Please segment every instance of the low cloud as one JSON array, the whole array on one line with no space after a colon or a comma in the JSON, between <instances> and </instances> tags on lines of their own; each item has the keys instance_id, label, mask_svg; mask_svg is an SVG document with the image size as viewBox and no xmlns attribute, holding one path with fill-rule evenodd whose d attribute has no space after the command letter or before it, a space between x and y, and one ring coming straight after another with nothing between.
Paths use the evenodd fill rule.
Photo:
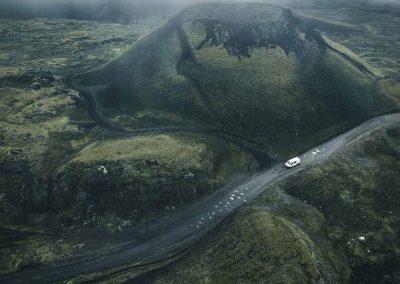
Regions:
<instances>
[{"instance_id":1,"label":"low cloud","mask_svg":"<svg viewBox=\"0 0 400 284\"><path fill-rule=\"evenodd\" d=\"M308 7L314 3L328 2L337 0L0 0L0 17L14 17L18 18L41 17L50 17L76 19L97 20L127 23L153 15L160 15L167 18L176 13L184 7L190 4L204 2L260 2L278 4L276 5L290 6L294 5L298 7L302 5L307 5ZM396 5L400 7L400 0L348 0L350 4L352 2L368 3L376 5Z\"/></svg>"},{"instance_id":2,"label":"low cloud","mask_svg":"<svg viewBox=\"0 0 400 284\"><path fill-rule=\"evenodd\" d=\"M399 5L400 7L400 0L369 0L367 1L374 4L387 5Z\"/></svg>"}]
</instances>

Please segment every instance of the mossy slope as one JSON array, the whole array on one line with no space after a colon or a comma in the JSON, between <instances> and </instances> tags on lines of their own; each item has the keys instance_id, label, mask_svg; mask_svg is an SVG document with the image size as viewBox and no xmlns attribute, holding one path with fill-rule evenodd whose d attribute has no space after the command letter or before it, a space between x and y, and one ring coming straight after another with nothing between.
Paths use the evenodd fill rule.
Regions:
<instances>
[{"instance_id":1,"label":"mossy slope","mask_svg":"<svg viewBox=\"0 0 400 284\"><path fill-rule=\"evenodd\" d=\"M286 154L300 151L361 120L393 108L384 94L384 90L375 84L375 75L361 68L361 63L336 51L315 31L295 17L289 10L263 4L203 4L189 7L165 26L140 41L125 53L99 69L73 78L74 87L80 88L97 85L107 85L107 91L96 95L100 109L110 120L119 115L134 116L136 112L151 109L174 113L184 118L221 127L225 130L269 144L279 153Z\"/></svg>"},{"instance_id":2,"label":"mossy slope","mask_svg":"<svg viewBox=\"0 0 400 284\"><path fill-rule=\"evenodd\" d=\"M121 136L100 129L84 107L83 98L65 85L65 81L59 75L70 71L91 69L96 63L102 63L97 59L116 55L115 49L120 50L152 27L128 26L72 21L39 19L26 21L12 20L1 20L5 35L0 45L1 54L0 63L0 222L3 226L20 227L29 226L41 230L61 230L74 231L99 225L114 231L124 220L134 226L134 220L145 219L149 215L168 214L182 205L221 186L232 177L246 175L258 167L249 154L230 143L214 137L195 135L182 136L174 134L164 135ZM171 120L182 121L176 114L147 109L130 118L143 128L153 125L164 126ZM98 169L103 165L108 171L105 176ZM3 72L2 67L7 68L16 67L10 72ZM57 61L61 53L65 60ZM18 57L18 65L13 66Z\"/></svg>"},{"instance_id":3,"label":"mossy slope","mask_svg":"<svg viewBox=\"0 0 400 284\"><path fill-rule=\"evenodd\" d=\"M279 217L272 215L261 209L245 209L236 214L230 222L218 230L209 242L194 251L189 257L173 266L172 270L156 279L155 283L174 283L178 282L185 283L230 283L234 282L249 283L316 283L319 276L316 257L313 251L314 243L293 224Z\"/></svg>"},{"instance_id":4,"label":"mossy slope","mask_svg":"<svg viewBox=\"0 0 400 284\"><path fill-rule=\"evenodd\" d=\"M57 183L52 194L51 207L60 212L59 217L64 222L71 225L77 225L71 220L79 218L78 224L87 224L84 226L103 225L114 231L116 227L110 227L110 219L130 219L131 225L146 218L170 213L182 206L221 187L236 175L240 175L257 170L257 165L252 156L232 145L226 144L216 139L197 136L146 135L131 138L111 139L94 142L76 154L75 158L60 168L56 175Z\"/></svg>"},{"instance_id":5,"label":"mossy slope","mask_svg":"<svg viewBox=\"0 0 400 284\"><path fill-rule=\"evenodd\" d=\"M352 270L352 281L357 282L388 282L394 283L400 281L400 244L399 240L400 216L399 206L400 200L400 179L399 175L400 167L400 156L399 152L400 140L400 130L397 126L376 133L372 136L364 139L361 143L355 143L340 154L323 165L300 175L284 183L283 187L288 193L313 206L321 212L326 219L322 224L320 233L322 237L332 242L336 250L336 254L344 256L344 260Z\"/></svg>"}]
</instances>

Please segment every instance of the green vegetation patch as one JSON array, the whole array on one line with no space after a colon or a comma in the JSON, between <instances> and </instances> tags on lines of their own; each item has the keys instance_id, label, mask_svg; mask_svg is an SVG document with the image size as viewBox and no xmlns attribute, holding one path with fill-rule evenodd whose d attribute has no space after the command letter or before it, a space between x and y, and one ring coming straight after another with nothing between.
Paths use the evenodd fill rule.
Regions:
<instances>
[{"instance_id":1,"label":"green vegetation patch","mask_svg":"<svg viewBox=\"0 0 400 284\"><path fill-rule=\"evenodd\" d=\"M92 143L76 154L75 158L60 168L57 174L57 182L52 197L52 207L59 212L61 220L70 224L107 224L120 218L129 218L136 222L148 217L173 211L203 195L221 187L234 176L252 173L257 169L257 164L252 156L233 145L224 143L216 138L207 138L200 136L148 135L136 137L104 140ZM73 219L79 219L79 222L72 222Z\"/></svg>"},{"instance_id":2,"label":"green vegetation patch","mask_svg":"<svg viewBox=\"0 0 400 284\"><path fill-rule=\"evenodd\" d=\"M149 25L124 25L84 21L80 21L56 19L34 19L30 20L0 19L0 25L3 33L0 45L0 77L8 72L16 73L20 71L39 67L56 73L63 76L69 73L86 71L100 64L104 64L117 55L124 49L152 30L155 26Z\"/></svg>"},{"instance_id":3,"label":"green vegetation patch","mask_svg":"<svg viewBox=\"0 0 400 284\"><path fill-rule=\"evenodd\" d=\"M398 174L400 170L400 132L398 127L393 127L377 133L349 147L341 154L325 163L299 175L283 183L283 187L290 195L295 196L313 206L323 214L326 220L321 227L323 237L333 243L338 255L344 255L345 259L352 271L352 281L390 281L395 282L399 281L400 247L399 237L400 213L399 209L400 195L400 178Z\"/></svg>"},{"instance_id":4,"label":"green vegetation patch","mask_svg":"<svg viewBox=\"0 0 400 284\"><path fill-rule=\"evenodd\" d=\"M272 215L261 209L249 208L240 211L216 233L188 256L157 277L156 283L173 283L177 281L187 283L215 282L220 283L242 282L247 283L261 282L272 283L315 283L319 277L316 261L316 257L313 251L314 244L298 227L282 218Z\"/></svg>"},{"instance_id":5,"label":"green vegetation patch","mask_svg":"<svg viewBox=\"0 0 400 284\"><path fill-rule=\"evenodd\" d=\"M87 163L105 161L145 159L155 159L161 163L167 163L176 164L179 166L186 166L192 168L200 169L203 167L206 169L213 165L203 163L209 159L205 144L200 144L195 142L177 138L169 135L155 135L153 136L142 136L117 140L113 140L97 142L87 147L79 153L75 160Z\"/></svg>"},{"instance_id":6,"label":"green vegetation patch","mask_svg":"<svg viewBox=\"0 0 400 284\"><path fill-rule=\"evenodd\" d=\"M91 72L73 77L73 82L77 87L99 85L108 82L106 92L96 93L97 104L105 118L114 119L119 115L124 115L124 120L119 117L118 122L125 125L139 112L150 111L171 113L185 119L190 118L200 120L206 120L203 104L191 83L176 69L182 53L182 45L176 31L170 23L144 38L120 55L105 65Z\"/></svg>"},{"instance_id":7,"label":"green vegetation patch","mask_svg":"<svg viewBox=\"0 0 400 284\"><path fill-rule=\"evenodd\" d=\"M61 239L56 242L54 240L50 240L45 237L28 237L23 239L18 238L13 240L9 246L2 246L0 249L0 274L5 274L12 273L25 268L31 268L50 264L55 261L70 256L74 253L77 253L79 250L75 244Z\"/></svg>"},{"instance_id":8,"label":"green vegetation patch","mask_svg":"<svg viewBox=\"0 0 400 284\"><path fill-rule=\"evenodd\" d=\"M122 221L133 226L139 221L162 214L168 214L201 196L221 187L232 178L254 172L258 167L253 157L231 144L216 138L199 135L146 135L124 138L100 129L89 115L82 99L77 92L70 89L62 78L69 72L80 72L102 64L115 56L114 51L120 55L100 69L108 71L103 79L107 81L118 72L118 68L128 66L137 59L133 56L129 62L124 61L131 51L124 49L153 28L139 25L131 26L74 21L35 19L27 21L11 20L0 20L6 30L4 40L0 45L1 54L0 67L5 70L13 64L10 59L17 57L19 66L11 73L0 74L0 223L6 225L32 226L41 231L50 221L52 229L74 231L98 225L113 231L119 228ZM123 91L111 89L111 95L97 96L100 114L126 125L143 128L177 125L201 125L194 120L187 120L180 112L196 113L199 100L186 94L195 92L189 81L176 70L176 63L182 51L181 44L176 31L167 28L147 37L131 49L140 50L140 63L129 72L120 74L120 81L114 83L127 88ZM137 90L137 100L132 100L127 90ZM51 220L32 217L49 214ZM138 110L132 115L126 115L125 110ZM167 41L158 41L158 35ZM136 76L134 81L128 76Z\"/></svg>"}]
</instances>

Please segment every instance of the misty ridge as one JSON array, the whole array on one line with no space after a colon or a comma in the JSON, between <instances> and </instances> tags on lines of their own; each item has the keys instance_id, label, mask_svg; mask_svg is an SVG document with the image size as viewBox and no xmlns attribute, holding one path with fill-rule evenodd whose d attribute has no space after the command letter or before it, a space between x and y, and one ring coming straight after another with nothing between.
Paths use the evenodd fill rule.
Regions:
<instances>
[{"instance_id":1,"label":"misty ridge","mask_svg":"<svg viewBox=\"0 0 400 284\"><path fill-rule=\"evenodd\" d=\"M199 0L81 0L4 0L0 2L0 17L9 18L28 18L43 17L88 20L93 20L113 22L124 24L128 24L147 17L159 16L163 18L169 17L175 13L179 12L184 7L193 3L206 2ZM217 2L225 2L223 0Z\"/></svg>"},{"instance_id":2,"label":"misty ridge","mask_svg":"<svg viewBox=\"0 0 400 284\"><path fill-rule=\"evenodd\" d=\"M107 21L127 24L140 18L145 18L152 15L157 14L165 15L171 13L172 6L170 2L160 0L150 1L120 0L86 0L82 1L74 0L7 0L0 2L0 17L11 18L26 18L43 17L58 18Z\"/></svg>"},{"instance_id":3,"label":"misty ridge","mask_svg":"<svg viewBox=\"0 0 400 284\"><path fill-rule=\"evenodd\" d=\"M159 17L167 19L176 14L185 7L192 4L208 2L249 2L240 0L2 0L0 3L0 18L32 18L39 17L58 18L88 20L93 20L129 24L150 17ZM332 3L345 5L349 1L337 0L259 0L253 2L261 2L299 8L320 3L328 4ZM355 0L349 2L358 3L364 3L371 4L376 10L377 6L386 10L396 7L400 7L400 0Z\"/></svg>"},{"instance_id":4,"label":"misty ridge","mask_svg":"<svg viewBox=\"0 0 400 284\"><path fill-rule=\"evenodd\" d=\"M368 0L368 2L381 5L395 5L399 6L400 5L400 1L398 0Z\"/></svg>"}]
</instances>

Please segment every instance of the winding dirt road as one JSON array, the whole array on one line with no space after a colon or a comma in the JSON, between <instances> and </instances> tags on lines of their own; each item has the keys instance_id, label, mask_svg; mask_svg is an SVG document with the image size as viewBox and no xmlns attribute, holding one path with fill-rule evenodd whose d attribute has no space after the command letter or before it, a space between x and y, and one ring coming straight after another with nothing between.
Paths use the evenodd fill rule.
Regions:
<instances>
[{"instance_id":1,"label":"winding dirt road","mask_svg":"<svg viewBox=\"0 0 400 284\"><path fill-rule=\"evenodd\" d=\"M126 245L122 249L106 253L100 256L82 259L76 259L70 262L66 261L30 271L7 275L0 278L0 283L49 283L68 279L78 275L87 274L125 265L129 265L130 269L156 263L172 257L187 249L209 232L234 211L257 196L272 185L320 163L345 146L362 138L374 131L400 122L400 113L396 113L373 118L325 143L306 152L301 155L302 164L293 169L287 169L281 164L277 164L250 178L239 186L223 188L208 196L191 207L174 222L151 238L138 244Z\"/></svg>"}]
</instances>

